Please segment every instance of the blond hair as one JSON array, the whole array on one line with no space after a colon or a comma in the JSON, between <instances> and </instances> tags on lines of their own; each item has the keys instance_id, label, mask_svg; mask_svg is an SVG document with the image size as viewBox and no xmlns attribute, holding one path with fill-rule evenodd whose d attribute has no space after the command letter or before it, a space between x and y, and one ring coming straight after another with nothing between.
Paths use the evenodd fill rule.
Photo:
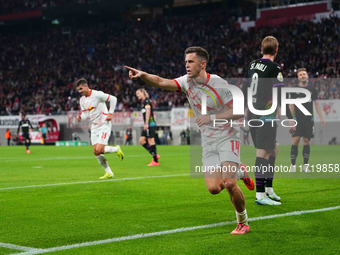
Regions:
<instances>
[{"instance_id":1,"label":"blond hair","mask_svg":"<svg viewBox=\"0 0 340 255\"><path fill-rule=\"evenodd\" d=\"M147 91L143 88L138 88L140 89L136 90L141 92L146 96L144 97L149 98L149 95Z\"/></svg>"},{"instance_id":2,"label":"blond hair","mask_svg":"<svg viewBox=\"0 0 340 255\"><path fill-rule=\"evenodd\" d=\"M273 55L273 57L276 53L276 49L279 47L279 43L277 39L273 36L266 36L262 41L261 46L261 50L263 55Z\"/></svg>"},{"instance_id":3,"label":"blond hair","mask_svg":"<svg viewBox=\"0 0 340 255\"><path fill-rule=\"evenodd\" d=\"M304 71L307 72L306 68L300 68L297 70L297 74L300 72Z\"/></svg>"}]
</instances>

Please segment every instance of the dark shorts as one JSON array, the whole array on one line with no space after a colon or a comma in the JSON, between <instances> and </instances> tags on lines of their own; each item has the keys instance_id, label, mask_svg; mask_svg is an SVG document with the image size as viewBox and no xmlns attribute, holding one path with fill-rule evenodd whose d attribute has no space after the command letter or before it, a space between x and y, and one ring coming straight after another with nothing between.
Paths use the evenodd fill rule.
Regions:
<instances>
[{"instance_id":1,"label":"dark shorts","mask_svg":"<svg viewBox=\"0 0 340 255\"><path fill-rule=\"evenodd\" d=\"M154 127L150 127L146 130L143 130L141 136L143 136L149 138L155 138L156 130L156 126L152 126Z\"/></svg>"},{"instance_id":2,"label":"dark shorts","mask_svg":"<svg viewBox=\"0 0 340 255\"><path fill-rule=\"evenodd\" d=\"M255 148L259 149L270 150L274 149L275 148L276 140L276 135L277 127L275 122L272 128L272 122L265 122L263 126L261 127L250 127L250 131L252 139L254 143ZM251 124L255 126L256 125L260 125L253 121Z\"/></svg>"},{"instance_id":3,"label":"dark shorts","mask_svg":"<svg viewBox=\"0 0 340 255\"><path fill-rule=\"evenodd\" d=\"M30 136L29 133L22 133L22 137L26 140L30 140Z\"/></svg>"},{"instance_id":4,"label":"dark shorts","mask_svg":"<svg viewBox=\"0 0 340 255\"><path fill-rule=\"evenodd\" d=\"M296 127L296 131L294 132L292 136L295 137L300 136L298 137L313 138L314 136L314 121L310 120L306 120L308 121L298 121L298 123Z\"/></svg>"}]
</instances>

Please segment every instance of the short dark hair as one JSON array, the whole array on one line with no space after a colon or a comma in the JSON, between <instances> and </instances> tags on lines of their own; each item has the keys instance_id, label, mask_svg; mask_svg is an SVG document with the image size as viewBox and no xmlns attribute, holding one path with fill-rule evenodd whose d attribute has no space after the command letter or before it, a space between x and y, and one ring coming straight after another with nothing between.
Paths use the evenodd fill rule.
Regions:
<instances>
[{"instance_id":1,"label":"short dark hair","mask_svg":"<svg viewBox=\"0 0 340 255\"><path fill-rule=\"evenodd\" d=\"M276 54L276 50L279 46L279 43L277 39L273 36L266 36L262 41L261 46L261 50L263 55L270 55L274 56Z\"/></svg>"},{"instance_id":2,"label":"short dark hair","mask_svg":"<svg viewBox=\"0 0 340 255\"><path fill-rule=\"evenodd\" d=\"M79 86L88 84L87 80L84 78L80 78L82 79L78 79L78 80L74 82L74 86L77 87Z\"/></svg>"},{"instance_id":3,"label":"short dark hair","mask_svg":"<svg viewBox=\"0 0 340 255\"><path fill-rule=\"evenodd\" d=\"M202 58L208 62L209 62L209 55L207 51L203 48L199 46L191 46L193 47L188 47L185 51L185 55L189 54L190 53L196 53L197 55L198 56Z\"/></svg>"},{"instance_id":4,"label":"short dark hair","mask_svg":"<svg viewBox=\"0 0 340 255\"><path fill-rule=\"evenodd\" d=\"M306 68L300 68L297 70L297 74L302 71L303 71L307 72Z\"/></svg>"}]
</instances>

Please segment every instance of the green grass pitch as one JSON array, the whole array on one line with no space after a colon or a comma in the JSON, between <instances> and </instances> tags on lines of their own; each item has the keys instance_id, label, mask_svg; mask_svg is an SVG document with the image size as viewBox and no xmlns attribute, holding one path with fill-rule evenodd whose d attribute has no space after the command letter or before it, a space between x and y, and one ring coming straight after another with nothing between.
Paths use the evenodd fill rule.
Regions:
<instances>
[{"instance_id":1,"label":"green grass pitch","mask_svg":"<svg viewBox=\"0 0 340 255\"><path fill-rule=\"evenodd\" d=\"M122 162L113 154L106 155L110 165L116 175L113 181L98 181L104 172L93 155L91 147L72 147L32 146L30 155L26 154L23 146L15 147L0 147L1 156L0 185L0 254L31 254L29 248L41 249L58 248L46 254L219 254L339 254L340 218L340 209L267 219L255 219L259 217L340 206L340 189L339 178L279 178L274 181L274 187L277 194L282 197L282 206L254 206L255 191L248 191L240 180L239 184L245 195L248 216L255 220L250 222L251 232L241 236L233 236L229 234L235 227L236 223L181 232L106 243L94 243L90 245L63 250L58 247L142 234L234 221L235 213L226 191L214 196L207 191L203 178L190 178L190 148L186 146L158 146L158 151L161 156L159 167L146 167L152 157L140 146L121 146L126 157ZM340 146L312 146L310 164L339 164ZM241 146L241 161L249 165L255 163L255 149L251 146ZM290 165L290 146L280 146L277 164ZM298 165L302 159L300 146Z\"/></svg>"}]
</instances>

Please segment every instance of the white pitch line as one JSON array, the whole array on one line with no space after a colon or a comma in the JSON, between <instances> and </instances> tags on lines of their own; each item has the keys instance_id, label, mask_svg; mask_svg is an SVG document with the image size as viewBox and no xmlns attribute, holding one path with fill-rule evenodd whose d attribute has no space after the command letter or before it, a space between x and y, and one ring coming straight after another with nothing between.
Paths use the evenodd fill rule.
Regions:
<instances>
[{"instance_id":1,"label":"white pitch line","mask_svg":"<svg viewBox=\"0 0 340 255\"><path fill-rule=\"evenodd\" d=\"M145 176L139 177L123 178L119 179L101 180L91 181L75 182L65 183L45 184L38 185L22 186L14 187L0 188L0 191L5 190L21 189L30 188L45 187L56 186L67 185L84 184L91 183L110 182L118 181L135 180L143 179L160 178L178 177L183 176L188 176L191 174L179 174L175 175L171 175L151 176Z\"/></svg>"},{"instance_id":2,"label":"white pitch line","mask_svg":"<svg viewBox=\"0 0 340 255\"><path fill-rule=\"evenodd\" d=\"M29 247L17 245L6 243L4 243L0 242L0 247L16 250L18 250L28 252L34 252L42 250L43 249L40 249Z\"/></svg>"},{"instance_id":3,"label":"white pitch line","mask_svg":"<svg viewBox=\"0 0 340 255\"><path fill-rule=\"evenodd\" d=\"M33 251L29 251L22 253L18 253L21 255L32 255L46 253L56 251L65 250L82 247L91 246L102 244L111 243L129 240L165 235L184 232L200 229L210 228L228 225L237 223L235 221L231 221L227 222L223 222L206 225L197 226L191 227L180 228L176 229L157 232L148 233L144 233L135 235L126 236L102 240L97 241L87 242L70 245L55 247ZM278 214L265 216L251 218L247 219L252 222L255 221L270 219L282 217L302 215L303 214L307 214L327 211L340 209L340 206L336 206L334 207L324 208L312 210L308 210L291 212L282 214Z\"/></svg>"},{"instance_id":4,"label":"white pitch line","mask_svg":"<svg viewBox=\"0 0 340 255\"><path fill-rule=\"evenodd\" d=\"M22 162L41 161L49 161L62 160L81 159L94 159L94 156L78 156L76 157L54 157L36 158L9 158L1 159L1 162L17 162L22 161ZM145 157L145 155L139 154L135 155L128 155L124 157L126 158L132 158ZM176 153L178 154L166 154L166 156L181 156L185 155L186 156L185 154L180 154Z\"/></svg>"}]
</instances>

